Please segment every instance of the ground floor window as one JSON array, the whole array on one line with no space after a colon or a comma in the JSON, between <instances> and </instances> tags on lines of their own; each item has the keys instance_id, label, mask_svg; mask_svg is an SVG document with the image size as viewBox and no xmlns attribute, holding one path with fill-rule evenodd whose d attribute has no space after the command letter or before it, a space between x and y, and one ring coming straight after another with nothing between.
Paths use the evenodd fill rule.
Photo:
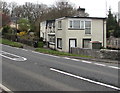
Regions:
<instances>
[{"instance_id":1,"label":"ground floor window","mask_svg":"<svg viewBox=\"0 0 120 93\"><path fill-rule=\"evenodd\" d=\"M54 43L55 43L55 36L49 36L49 42Z\"/></svg>"},{"instance_id":2,"label":"ground floor window","mask_svg":"<svg viewBox=\"0 0 120 93\"><path fill-rule=\"evenodd\" d=\"M91 39L83 39L83 48L90 48L90 43Z\"/></svg>"},{"instance_id":3,"label":"ground floor window","mask_svg":"<svg viewBox=\"0 0 120 93\"><path fill-rule=\"evenodd\" d=\"M62 38L57 38L57 48L62 49Z\"/></svg>"}]
</instances>

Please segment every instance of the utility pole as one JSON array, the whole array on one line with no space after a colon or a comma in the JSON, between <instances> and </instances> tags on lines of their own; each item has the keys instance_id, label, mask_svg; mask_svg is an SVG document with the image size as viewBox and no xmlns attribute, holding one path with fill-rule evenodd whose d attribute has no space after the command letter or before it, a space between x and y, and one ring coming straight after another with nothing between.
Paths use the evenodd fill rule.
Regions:
<instances>
[{"instance_id":1,"label":"utility pole","mask_svg":"<svg viewBox=\"0 0 120 93\"><path fill-rule=\"evenodd\" d=\"M107 5L107 0L106 1L106 12L105 10L106 18L108 14Z\"/></svg>"}]
</instances>

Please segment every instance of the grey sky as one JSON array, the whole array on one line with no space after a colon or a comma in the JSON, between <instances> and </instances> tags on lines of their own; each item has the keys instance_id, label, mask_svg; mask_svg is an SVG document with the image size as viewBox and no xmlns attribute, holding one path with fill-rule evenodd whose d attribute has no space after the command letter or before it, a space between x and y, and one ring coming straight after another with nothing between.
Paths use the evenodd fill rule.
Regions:
<instances>
[{"instance_id":1,"label":"grey sky","mask_svg":"<svg viewBox=\"0 0 120 93\"><path fill-rule=\"evenodd\" d=\"M113 13L114 12L118 12L118 3L120 0L66 0L69 1L74 4L75 4L76 7L80 7L79 6L86 9L86 12L90 14L90 16L95 17L106 17L106 10L110 9L108 8L111 7ZM26 2L41 3L49 5L55 4L54 3L59 0L5 0L3 1L12 2L16 2L20 4L24 4Z\"/></svg>"}]
</instances>

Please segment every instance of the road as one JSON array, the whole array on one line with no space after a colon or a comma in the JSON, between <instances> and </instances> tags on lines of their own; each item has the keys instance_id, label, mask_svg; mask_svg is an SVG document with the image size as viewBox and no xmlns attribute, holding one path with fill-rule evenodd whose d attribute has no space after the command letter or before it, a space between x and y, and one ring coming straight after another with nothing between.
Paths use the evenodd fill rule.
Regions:
<instances>
[{"instance_id":1,"label":"road","mask_svg":"<svg viewBox=\"0 0 120 93\"><path fill-rule=\"evenodd\" d=\"M2 85L6 86L8 88L12 91L60 91L114 91L114 93L120 90L118 82L118 71L120 68L111 64L102 64L98 62L94 62L82 60L72 59L73 58L55 56L36 52L31 50L27 50L19 48L14 48L9 46L3 45L2 46L2 50L0 51L0 55L2 58Z\"/></svg>"}]
</instances>

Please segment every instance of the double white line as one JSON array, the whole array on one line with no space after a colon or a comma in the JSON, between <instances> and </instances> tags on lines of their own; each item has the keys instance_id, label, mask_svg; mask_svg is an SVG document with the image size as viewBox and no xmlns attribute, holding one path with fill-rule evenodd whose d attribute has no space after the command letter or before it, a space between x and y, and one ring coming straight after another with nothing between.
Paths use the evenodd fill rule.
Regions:
<instances>
[{"instance_id":1,"label":"double white line","mask_svg":"<svg viewBox=\"0 0 120 93\"><path fill-rule=\"evenodd\" d=\"M0 84L0 89L1 87L2 91L6 91L8 93L13 93L11 90L4 86L5 85Z\"/></svg>"},{"instance_id":2,"label":"double white line","mask_svg":"<svg viewBox=\"0 0 120 93\"><path fill-rule=\"evenodd\" d=\"M4 51L0 51L1 52L0 55L1 56L11 60L18 61L26 61L28 59L14 54L12 54ZM9 57L9 56L13 56L15 58ZM7 54L8 56L6 56Z\"/></svg>"}]
</instances>

